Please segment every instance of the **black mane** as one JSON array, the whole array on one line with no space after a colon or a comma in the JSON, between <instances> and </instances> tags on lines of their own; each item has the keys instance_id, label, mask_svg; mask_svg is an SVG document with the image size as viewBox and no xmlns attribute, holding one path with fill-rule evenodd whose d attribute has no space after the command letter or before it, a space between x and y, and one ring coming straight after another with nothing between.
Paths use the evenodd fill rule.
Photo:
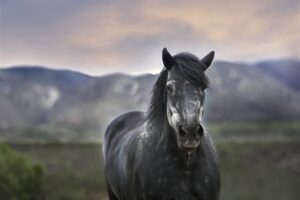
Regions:
<instances>
[{"instance_id":1,"label":"black mane","mask_svg":"<svg viewBox=\"0 0 300 200\"><path fill-rule=\"evenodd\" d=\"M172 57L175 59L176 65L174 65L172 69L175 73L180 75L183 79L188 81L193 84L204 89L208 87L209 81L203 70L207 68L205 65L198 57L189 53L180 53ZM165 67L160 73L152 91L152 95L147 115L147 119L149 120L150 124L161 124L164 120L166 109L165 94L166 96L166 84L168 77L168 71Z\"/></svg>"},{"instance_id":2,"label":"black mane","mask_svg":"<svg viewBox=\"0 0 300 200\"><path fill-rule=\"evenodd\" d=\"M157 123L154 122L159 122L156 124L161 124L161 123L164 119L164 114L166 109L165 98L166 88L166 84L168 76L168 71L165 69L163 69L159 75L159 76L152 90L152 95L149 107L148 109L147 118L149 120L150 126Z\"/></svg>"}]
</instances>

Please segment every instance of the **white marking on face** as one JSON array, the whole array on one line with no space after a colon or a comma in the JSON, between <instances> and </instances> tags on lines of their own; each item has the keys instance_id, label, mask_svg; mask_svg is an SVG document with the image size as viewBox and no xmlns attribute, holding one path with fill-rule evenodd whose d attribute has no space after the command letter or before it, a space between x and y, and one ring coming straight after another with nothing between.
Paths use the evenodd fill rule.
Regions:
<instances>
[{"instance_id":1,"label":"white marking on face","mask_svg":"<svg viewBox=\"0 0 300 200\"><path fill-rule=\"evenodd\" d=\"M167 115L169 123L172 127L176 127L180 120L180 116L178 111L177 108L179 107L179 103L177 101L174 106L169 100L167 103ZM171 97L173 95L175 95L176 88L175 85L176 81L174 80L170 80L167 82L167 86L172 87L172 93L170 93Z\"/></svg>"},{"instance_id":2,"label":"white marking on face","mask_svg":"<svg viewBox=\"0 0 300 200\"><path fill-rule=\"evenodd\" d=\"M175 96L175 89L176 89L175 85L176 81L174 80L169 80L167 83L167 87L171 87L171 90L168 90L168 98L169 98L167 102L167 115L169 123L173 128L178 127L179 123L183 123L180 121L184 119L189 121L193 121L196 119L199 124L202 120L203 107L201 105L200 97L202 93L202 90L198 89L195 88L195 92L194 90L189 96L191 97L185 96L189 94L184 93L185 89L183 88L187 88L191 87L190 83L187 81L183 81L179 87L183 87L181 91L176 91L177 93L180 92L182 96L182 97L186 99L180 103L180 101L175 101L171 99L174 94Z\"/></svg>"},{"instance_id":3,"label":"white marking on face","mask_svg":"<svg viewBox=\"0 0 300 200\"><path fill-rule=\"evenodd\" d=\"M203 114L204 109L202 105L199 110L199 122L202 122Z\"/></svg>"},{"instance_id":4,"label":"white marking on face","mask_svg":"<svg viewBox=\"0 0 300 200\"><path fill-rule=\"evenodd\" d=\"M167 89L169 90L170 87L172 92L170 93L169 94L173 96L174 95L175 95L176 88L175 87L175 81L174 80L168 81L167 84Z\"/></svg>"},{"instance_id":5,"label":"white marking on face","mask_svg":"<svg viewBox=\"0 0 300 200\"><path fill-rule=\"evenodd\" d=\"M168 82L167 80L167 85L170 84L175 84L177 82L174 80L169 80Z\"/></svg>"},{"instance_id":6,"label":"white marking on face","mask_svg":"<svg viewBox=\"0 0 300 200\"><path fill-rule=\"evenodd\" d=\"M170 102L168 102L167 116L169 120L169 124L173 127L177 127L176 126L180 121L180 116L176 108L172 106Z\"/></svg>"},{"instance_id":7,"label":"white marking on face","mask_svg":"<svg viewBox=\"0 0 300 200\"><path fill-rule=\"evenodd\" d=\"M183 111L185 112L183 113L185 118L187 117L191 117L194 116L195 111L193 110L195 109L199 110L198 109L200 105L198 101L188 100L186 100L185 103L185 109Z\"/></svg>"}]
</instances>

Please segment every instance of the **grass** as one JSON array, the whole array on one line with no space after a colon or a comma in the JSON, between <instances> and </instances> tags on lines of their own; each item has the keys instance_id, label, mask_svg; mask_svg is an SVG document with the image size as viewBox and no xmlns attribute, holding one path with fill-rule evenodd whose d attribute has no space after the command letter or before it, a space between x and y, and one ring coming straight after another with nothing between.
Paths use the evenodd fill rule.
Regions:
<instances>
[{"instance_id":1,"label":"grass","mask_svg":"<svg viewBox=\"0 0 300 200\"><path fill-rule=\"evenodd\" d=\"M222 188L221 195L221 200L269 200L273 199L290 200L300 199L300 190L298 190L300 183L300 123L282 123L273 122L269 123L211 124L207 124L207 130L214 138L221 161ZM97 142L101 140L95 139L91 143L90 139L83 138L85 134L81 133L75 136L66 130L58 130L54 129L41 130L37 129L29 129L19 130L22 136L25 131L27 137L19 139L18 133L11 141L10 145L16 150L22 154L44 165L44 178L43 183L46 200L96 200L107 199L105 190L105 186L103 176L103 165L101 145ZM60 140L55 139L55 135L63 136ZM46 137L50 138L51 144L44 136L46 130ZM90 136L98 138L101 138L92 134L86 134Z\"/></svg>"},{"instance_id":2,"label":"grass","mask_svg":"<svg viewBox=\"0 0 300 200\"><path fill-rule=\"evenodd\" d=\"M221 200L269 200L273 199L290 200L294 200L299 199L300 195L299 184L300 186L300 144L299 140L270 140L252 141L243 140L241 141L222 141L217 143L217 147L221 160L222 187L221 196ZM45 176L44 181L46 197L47 200L58 200L62 199L83 200L106 199L105 188L103 178L103 162L102 158L101 145L96 144L14 144L13 148L37 161L42 162L45 168Z\"/></svg>"},{"instance_id":3,"label":"grass","mask_svg":"<svg viewBox=\"0 0 300 200\"><path fill-rule=\"evenodd\" d=\"M105 195L103 177L101 146L93 144L16 144L11 146L21 153L30 157L35 161L43 163L45 171L43 181L46 200L86 200L84 199L95 200L104 199Z\"/></svg>"},{"instance_id":4,"label":"grass","mask_svg":"<svg viewBox=\"0 0 300 200\"><path fill-rule=\"evenodd\" d=\"M209 133L217 140L221 140L244 139L259 139L257 140L266 139L272 140L277 139L300 139L300 122L278 122L258 123L251 123L222 123L216 124L218 123L209 124L206 126Z\"/></svg>"},{"instance_id":5,"label":"grass","mask_svg":"<svg viewBox=\"0 0 300 200\"><path fill-rule=\"evenodd\" d=\"M218 144L218 151L221 157L222 181L222 200L251 200L255 199L268 200L274 199L289 200L295 200L300 198L300 191L298 188L300 184L300 156L300 145L299 141L291 141L271 141L243 142L226 142Z\"/></svg>"}]
</instances>

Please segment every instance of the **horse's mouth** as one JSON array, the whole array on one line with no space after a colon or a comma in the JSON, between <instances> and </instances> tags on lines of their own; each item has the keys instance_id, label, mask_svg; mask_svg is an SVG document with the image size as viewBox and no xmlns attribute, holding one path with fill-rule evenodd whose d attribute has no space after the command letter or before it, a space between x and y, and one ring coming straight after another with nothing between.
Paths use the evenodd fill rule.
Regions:
<instances>
[{"instance_id":1,"label":"horse's mouth","mask_svg":"<svg viewBox=\"0 0 300 200\"><path fill-rule=\"evenodd\" d=\"M181 150L186 152L189 153L195 151L199 146L199 144L195 145L182 145L180 148Z\"/></svg>"}]
</instances>

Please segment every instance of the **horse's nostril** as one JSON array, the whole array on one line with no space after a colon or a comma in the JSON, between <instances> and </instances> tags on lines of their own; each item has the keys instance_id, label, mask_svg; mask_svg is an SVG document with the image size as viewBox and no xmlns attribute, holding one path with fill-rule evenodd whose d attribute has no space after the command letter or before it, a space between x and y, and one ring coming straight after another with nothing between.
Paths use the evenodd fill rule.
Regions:
<instances>
[{"instance_id":1,"label":"horse's nostril","mask_svg":"<svg viewBox=\"0 0 300 200\"><path fill-rule=\"evenodd\" d=\"M202 126L200 125L197 126L197 131L200 136L203 136L204 130Z\"/></svg>"},{"instance_id":2,"label":"horse's nostril","mask_svg":"<svg viewBox=\"0 0 300 200\"><path fill-rule=\"evenodd\" d=\"M186 132L184 131L183 126L180 126L179 129L179 133L181 137L182 137L186 136Z\"/></svg>"}]
</instances>

